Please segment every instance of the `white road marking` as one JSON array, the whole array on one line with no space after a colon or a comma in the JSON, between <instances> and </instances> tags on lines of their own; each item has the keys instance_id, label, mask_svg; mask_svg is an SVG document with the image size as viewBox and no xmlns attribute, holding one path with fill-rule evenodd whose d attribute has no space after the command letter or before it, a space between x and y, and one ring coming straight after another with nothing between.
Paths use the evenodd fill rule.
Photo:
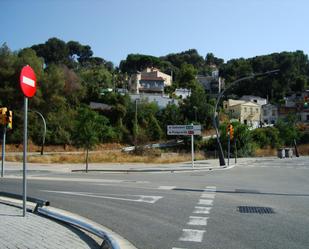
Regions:
<instances>
[{"instance_id":1,"label":"white road marking","mask_svg":"<svg viewBox=\"0 0 309 249\"><path fill-rule=\"evenodd\" d=\"M177 187L175 186L159 186L158 189L163 190L172 190Z\"/></svg>"},{"instance_id":2,"label":"white road marking","mask_svg":"<svg viewBox=\"0 0 309 249\"><path fill-rule=\"evenodd\" d=\"M194 211L193 212L193 213L198 214L209 214L210 211L212 207L206 207L196 206Z\"/></svg>"},{"instance_id":3,"label":"white road marking","mask_svg":"<svg viewBox=\"0 0 309 249\"><path fill-rule=\"evenodd\" d=\"M143 202L153 204L163 197L161 196L155 196L137 195L120 195L110 194L108 195L113 195L111 196L108 196L98 195L95 193L76 192L62 191L56 191L44 190L40 190L43 192L57 193L62 194L79 196L94 197L94 198L107 199L118 200L136 202ZM123 196L134 197L131 199L129 198L115 197L112 196L119 196ZM134 198L135 196L135 199L133 199Z\"/></svg>"},{"instance_id":4,"label":"white road marking","mask_svg":"<svg viewBox=\"0 0 309 249\"><path fill-rule=\"evenodd\" d=\"M171 249L188 249L186 248L180 248L176 247L178 248L174 247Z\"/></svg>"},{"instance_id":5,"label":"white road marking","mask_svg":"<svg viewBox=\"0 0 309 249\"><path fill-rule=\"evenodd\" d=\"M190 218L189 223L188 221L187 225L198 226L205 226L207 225L207 221L208 217L203 217L193 216L188 217Z\"/></svg>"},{"instance_id":6,"label":"white road marking","mask_svg":"<svg viewBox=\"0 0 309 249\"><path fill-rule=\"evenodd\" d=\"M35 81L25 76L23 76L23 80L22 80L24 84L28 85L32 87L35 87Z\"/></svg>"},{"instance_id":7,"label":"white road marking","mask_svg":"<svg viewBox=\"0 0 309 249\"><path fill-rule=\"evenodd\" d=\"M214 193L203 193L202 195L201 193L201 198L205 198L214 199L215 195Z\"/></svg>"},{"instance_id":8,"label":"white road marking","mask_svg":"<svg viewBox=\"0 0 309 249\"><path fill-rule=\"evenodd\" d=\"M33 180L39 180L54 181L73 182L81 182L100 183L122 183L145 184L150 182L148 181L134 181L126 180L110 179L106 179L84 178L78 178L52 177L33 176L28 176L28 178L26 179ZM19 176L8 176L8 178L15 179L20 179L23 177Z\"/></svg>"},{"instance_id":9,"label":"white road marking","mask_svg":"<svg viewBox=\"0 0 309 249\"><path fill-rule=\"evenodd\" d=\"M204 191L205 192L216 192L216 186L207 186Z\"/></svg>"},{"instance_id":10,"label":"white road marking","mask_svg":"<svg viewBox=\"0 0 309 249\"><path fill-rule=\"evenodd\" d=\"M199 242L201 242L203 240L203 236L205 232L205 230L199 230L187 229L183 229L183 233L181 237L178 239L181 241Z\"/></svg>"},{"instance_id":11,"label":"white road marking","mask_svg":"<svg viewBox=\"0 0 309 249\"><path fill-rule=\"evenodd\" d=\"M205 199L200 199L198 203L198 205L205 205L212 206L213 204L213 200Z\"/></svg>"}]
</instances>

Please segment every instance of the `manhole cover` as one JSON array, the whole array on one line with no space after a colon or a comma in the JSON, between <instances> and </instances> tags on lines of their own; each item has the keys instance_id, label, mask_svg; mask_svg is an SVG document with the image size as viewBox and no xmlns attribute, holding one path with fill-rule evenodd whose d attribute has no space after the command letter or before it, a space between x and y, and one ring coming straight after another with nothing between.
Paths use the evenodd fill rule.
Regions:
<instances>
[{"instance_id":1,"label":"manhole cover","mask_svg":"<svg viewBox=\"0 0 309 249\"><path fill-rule=\"evenodd\" d=\"M269 207L263 207L247 206L238 206L238 208L237 208L240 213L249 213L266 214L270 214L275 213L273 209Z\"/></svg>"}]
</instances>

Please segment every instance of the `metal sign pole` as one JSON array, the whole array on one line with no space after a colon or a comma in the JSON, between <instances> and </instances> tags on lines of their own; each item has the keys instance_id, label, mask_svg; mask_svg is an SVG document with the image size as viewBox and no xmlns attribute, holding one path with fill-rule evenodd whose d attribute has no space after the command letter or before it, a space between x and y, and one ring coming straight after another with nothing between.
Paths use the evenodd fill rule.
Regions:
<instances>
[{"instance_id":1,"label":"metal sign pole","mask_svg":"<svg viewBox=\"0 0 309 249\"><path fill-rule=\"evenodd\" d=\"M237 150L236 137L234 137L234 147L235 161L235 166L237 163Z\"/></svg>"},{"instance_id":2,"label":"metal sign pole","mask_svg":"<svg viewBox=\"0 0 309 249\"><path fill-rule=\"evenodd\" d=\"M194 134L192 134L191 137L191 144L192 158L192 168L194 168Z\"/></svg>"},{"instance_id":3,"label":"metal sign pole","mask_svg":"<svg viewBox=\"0 0 309 249\"><path fill-rule=\"evenodd\" d=\"M27 191L27 178L26 180L27 174L27 164L26 166L27 160L27 125L28 119L27 121L28 115L28 98L26 97L24 97L24 129L23 148L23 217L27 216L26 215L26 209Z\"/></svg>"},{"instance_id":4,"label":"metal sign pole","mask_svg":"<svg viewBox=\"0 0 309 249\"><path fill-rule=\"evenodd\" d=\"M4 125L3 128L3 133L2 148L2 155L1 170L1 177L4 177L4 168L5 156L5 152L6 136L6 125Z\"/></svg>"},{"instance_id":5,"label":"metal sign pole","mask_svg":"<svg viewBox=\"0 0 309 249\"><path fill-rule=\"evenodd\" d=\"M194 131L193 129L191 136L191 147L192 161L192 168L194 168ZM192 122L191 125L193 126Z\"/></svg>"}]
</instances>

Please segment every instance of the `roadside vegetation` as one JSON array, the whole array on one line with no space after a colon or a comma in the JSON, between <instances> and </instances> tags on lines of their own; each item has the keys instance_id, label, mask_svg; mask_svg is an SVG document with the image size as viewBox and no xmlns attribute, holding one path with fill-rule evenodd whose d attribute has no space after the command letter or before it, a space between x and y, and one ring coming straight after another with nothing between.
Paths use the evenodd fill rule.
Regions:
<instances>
[{"instance_id":1,"label":"roadside vegetation","mask_svg":"<svg viewBox=\"0 0 309 249\"><path fill-rule=\"evenodd\" d=\"M100 148L100 144L111 144L132 145L136 143L140 145L177 138L166 135L166 126L170 124L201 124L205 130L212 130L213 107L216 100L196 80L196 75L210 75L214 66L220 70L220 75L226 79L226 84L240 77L254 72L257 73L280 68L280 75L275 77L259 78L244 83L230 90L227 96L241 96L247 94L267 97L272 104L279 104L287 94L307 89L309 76L309 58L302 51L277 53L246 59L240 58L226 62L210 53L203 57L194 49L159 57L136 54L131 54L117 66L102 58L94 56L90 46L74 41L65 42L56 38L52 38L47 41L18 51L11 51L7 44L0 46L0 107L7 107L13 111L13 130L7 133L7 144L18 145L22 143L22 115L23 97L19 88L19 75L21 67L28 64L36 71L38 86L37 93L29 102L30 110L40 111L47 120L46 148L59 145L66 152L72 147L87 151ZM154 103L138 102L138 114L135 113L135 105L128 96L117 93L116 88L127 88L130 75L149 67L157 67L163 72L173 75L173 85L165 89L166 93L172 96L175 88L190 88L193 92L188 99L180 100L179 106L169 105L162 110ZM237 140L237 148L239 156L250 156L267 149L274 150L280 147L293 145L294 138L300 145L309 143L308 127L299 125L292 115L290 119L279 121L275 127L262 128L251 131L247 126L235 123L235 136ZM163 160L158 153L152 156L150 152L149 160L143 155L124 154L118 150L118 154L100 155L94 156L90 153L89 162L144 161ZM29 112L29 138L36 146L41 144L43 128L40 118L33 112ZM201 157L214 157L216 148L215 140L204 141L200 138L196 138L196 146L201 152ZM191 151L189 139L180 137L185 140L185 145L167 152L174 152L178 155ZM89 102L98 102L106 104L109 108L99 111L90 110ZM225 131L226 123L222 118L222 143L225 149L227 140ZM49 159L45 156L46 161L79 161L79 159L60 157L56 159ZM114 89L110 93L105 89Z\"/></svg>"}]
</instances>

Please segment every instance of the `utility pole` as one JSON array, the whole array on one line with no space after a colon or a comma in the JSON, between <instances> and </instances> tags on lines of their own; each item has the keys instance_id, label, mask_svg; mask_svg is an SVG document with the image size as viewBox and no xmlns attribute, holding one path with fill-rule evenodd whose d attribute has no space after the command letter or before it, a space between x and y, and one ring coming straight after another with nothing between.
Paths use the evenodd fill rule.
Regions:
<instances>
[{"instance_id":1,"label":"utility pole","mask_svg":"<svg viewBox=\"0 0 309 249\"><path fill-rule=\"evenodd\" d=\"M138 126L137 111L138 111L137 106L138 99L136 99L135 102L135 140L134 138L135 142L135 152L137 148L137 140L138 130Z\"/></svg>"}]
</instances>

